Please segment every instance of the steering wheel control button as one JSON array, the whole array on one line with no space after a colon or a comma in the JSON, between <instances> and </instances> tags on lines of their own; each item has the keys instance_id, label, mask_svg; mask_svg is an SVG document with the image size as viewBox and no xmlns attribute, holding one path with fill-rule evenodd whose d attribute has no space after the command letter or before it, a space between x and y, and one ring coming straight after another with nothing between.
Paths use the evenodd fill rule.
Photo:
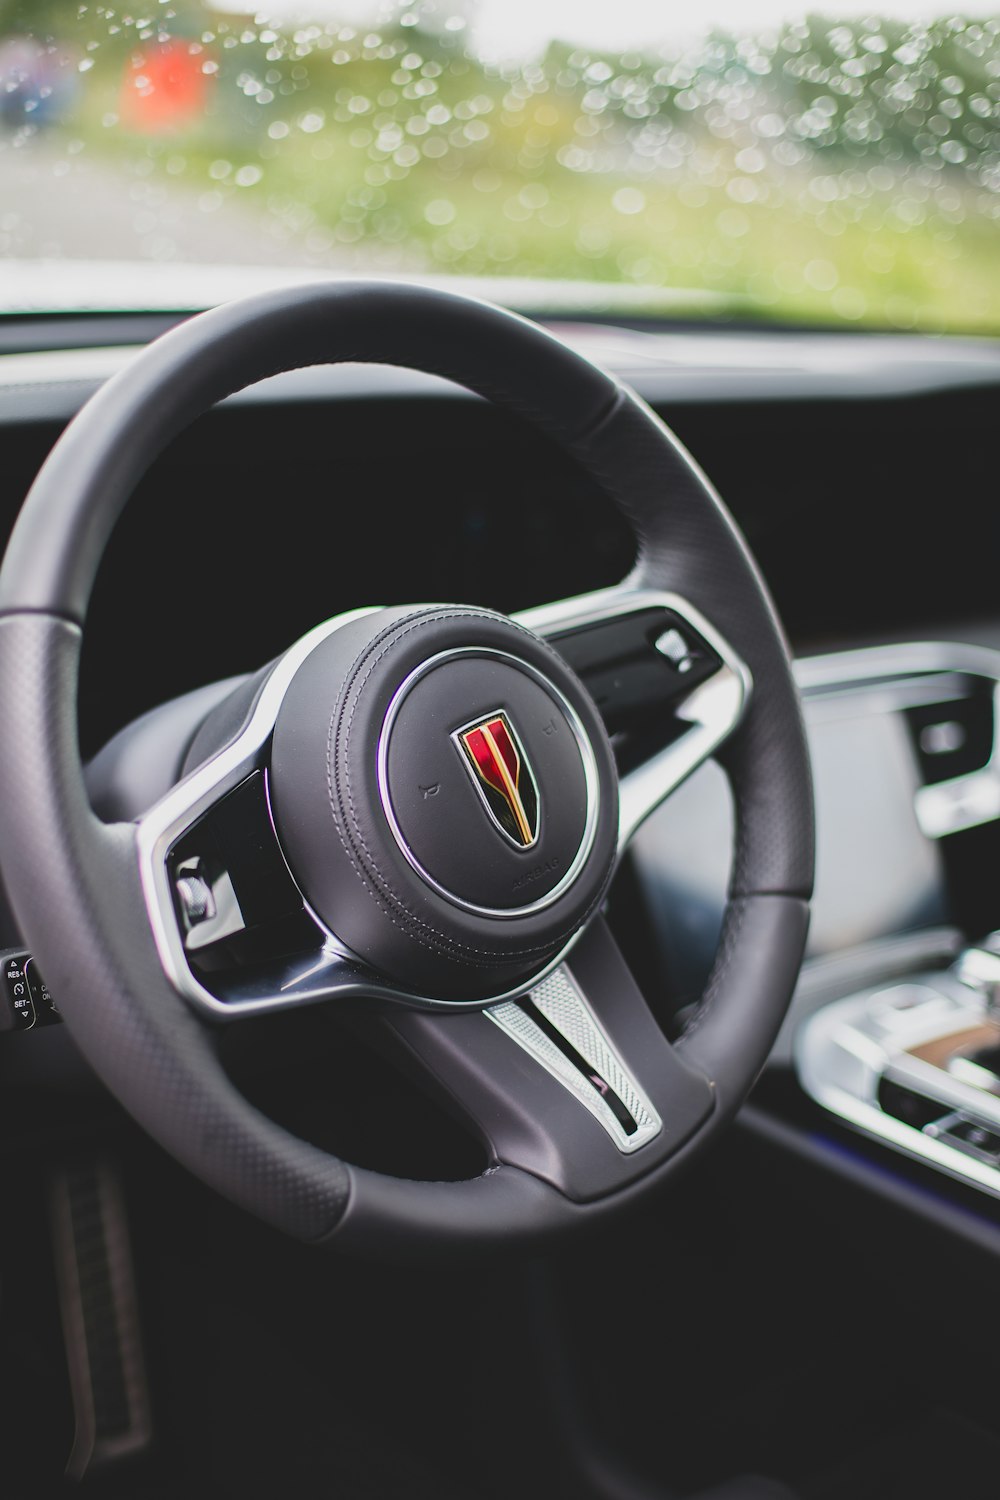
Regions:
<instances>
[{"instance_id":1,"label":"steering wheel control button","mask_svg":"<svg viewBox=\"0 0 1000 1500\"><path fill-rule=\"evenodd\" d=\"M554 645L579 674L594 699L610 733L641 728L654 715L662 716L663 706L691 693L692 689L720 669L720 657L690 626L672 611L662 608L642 610L551 637Z\"/></svg>"},{"instance_id":2,"label":"steering wheel control button","mask_svg":"<svg viewBox=\"0 0 1000 1500\"><path fill-rule=\"evenodd\" d=\"M573 672L547 644L501 615L462 606L430 606L406 611L379 611L340 629L311 651L288 686L275 724L270 773L271 806L282 850L309 907L342 946L406 988L466 1002L496 997L538 974L600 903L614 864L618 817L616 770L601 718Z\"/></svg>"},{"instance_id":3,"label":"steering wheel control button","mask_svg":"<svg viewBox=\"0 0 1000 1500\"><path fill-rule=\"evenodd\" d=\"M10 1023L10 1029L24 1031L29 1030L36 1024L36 1013L34 1004L30 994L24 967L26 955L11 955L4 964L4 977Z\"/></svg>"},{"instance_id":4,"label":"steering wheel control button","mask_svg":"<svg viewBox=\"0 0 1000 1500\"><path fill-rule=\"evenodd\" d=\"M202 872L201 862L195 859L189 862L190 868L179 867L176 883L177 896L186 923L189 929L218 915L211 885Z\"/></svg>"},{"instance_id":5,"label":"steering wheel control button","mask_svg":"<svg viewBox=\"0 0 1000 1500\"><path fill-rule=\"evenodd\" d=\"M58 1023L62 1019L32 955L22 952L12 952L3 956L3 986L6 1002L0 1014L0 1031L28 1031L36 1027Z\"/></svg>"},{"instance_id":6,"label":"steering wheel control button","mask_svg":"<svg viewBox=\"0 0 1000 1500\"><path fill-rule=\"evenodd\" d=\"M677 627L671 627L658 636L654 643L655 649L668 659L680 674L688 674L699 660L699 654L686 640Z\"/></svg>"},{"instance_id":7,"label":"steering wheel control button","mask_svg":"<svg viewBox=\"0 0 1000 1500\"><path fill-rule=\"evenodd\" d=\"M255 772L217 802L173 847L167 862L175 909L188 959L198 972L216 973L255 962L260 951L290 952L316 938L316 924L303 918L302 898L290 877L274 837L263 774Z\"/></svg>"}]
</instances>

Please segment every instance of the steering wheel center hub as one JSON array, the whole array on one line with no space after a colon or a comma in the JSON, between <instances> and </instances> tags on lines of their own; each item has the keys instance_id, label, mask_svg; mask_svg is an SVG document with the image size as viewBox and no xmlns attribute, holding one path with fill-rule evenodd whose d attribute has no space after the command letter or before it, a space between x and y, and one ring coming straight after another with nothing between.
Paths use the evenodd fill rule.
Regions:
<instances>
[{"instance_id":1,"label":"steering wheel center hub","mask_svg":"<svg viewBox=\"0 0 1000 1500\"><path fill-rule=\"evenodd\" d=\"M546 674L509 652L460 646L427 659L400 685L387 711L378 744L379 795L396 844L416 873L436 891L463 909L499 918L540 910L558 900L581 874L595 837L600 789L595 754L577 711Z\"/></svg>"},{"instance_id":2,"label":"steering wheel center hub","mask_svg":"<svg viewBox=\"0 0 1000 1500\"><path fill-rule=\"evenodd\" d=\"M601 900L613 865L617 825L617 790L613 760L599 715L582 685L549 646L502 616L471 609L437 607L400 613L383 611L339 629L310 654L291 683L276 724L272 757L272 796L276 825L290 866L314 910L343 942L386 973L454 998L490 998L545 966Z\"/></svg>"}]
</instances>

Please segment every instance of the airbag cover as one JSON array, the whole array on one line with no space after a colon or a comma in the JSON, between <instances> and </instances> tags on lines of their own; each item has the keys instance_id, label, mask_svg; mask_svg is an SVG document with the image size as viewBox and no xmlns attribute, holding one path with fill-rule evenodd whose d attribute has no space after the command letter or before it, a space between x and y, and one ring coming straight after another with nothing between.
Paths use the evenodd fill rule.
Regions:
<instances>
[{"instance_id":1,"label":"airbag cover","mask_svg":"<svg viewBox=\"0 0 1000 1500\"><path fill-rule=\"evenodd\" d=\"M270 790L276 825L289 865L315 912L345 945L398 981L450 998L491 998L542 968L601 902L613 866L617 832L617 784L613 758L599 714L572 670L547 644L499 614L460 607L439 606L404 612L383 611L345 626L315 648L289 687L274 732Z\"/></svg>"}]
</instances>

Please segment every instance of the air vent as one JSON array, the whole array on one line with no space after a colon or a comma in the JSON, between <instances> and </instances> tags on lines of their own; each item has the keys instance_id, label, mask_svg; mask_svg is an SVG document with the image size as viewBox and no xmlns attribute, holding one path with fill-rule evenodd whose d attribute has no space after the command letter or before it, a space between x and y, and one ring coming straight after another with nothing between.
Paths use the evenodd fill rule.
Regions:
<instances>
[{"instance_id":1,"label":"air vent","mask_svg":"<svg viewBox=\"0 0 1000 1500\"><path fill-rule=\"evenodd\" d=\"M936 704L925 704L905 711L925 785L932 784L981 770L989 761L993 750L994 732L994 712L992 686L983 679L969 679L973 687L968 696Z\"/></svg>"}]
</instances>

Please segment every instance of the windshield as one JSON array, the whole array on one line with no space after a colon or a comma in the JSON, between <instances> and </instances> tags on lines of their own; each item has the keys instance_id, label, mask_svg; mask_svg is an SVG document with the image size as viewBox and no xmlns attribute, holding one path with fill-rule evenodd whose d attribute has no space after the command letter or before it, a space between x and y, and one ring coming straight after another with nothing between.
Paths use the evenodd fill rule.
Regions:
<instances>
[{"instance_id":1,"label":"windshield","mask_svg":"<svg viewBox=\"0 0 1000 1500\"><path fill-rule=\"evenodd\" d=\"M505 279L510 301L553 307L907 330L1000 332L1000 20L982 13L914 15L906 0L886 0L875 14L845 0L824 16L804 16L778 0L726 0L683 6L659 0L425 0L389 5L362 0L273 0L259 11L184 0L76 4L76 0L0 0L0 306L196 305L194 266Z\"/></svg>"}]
</instances>

